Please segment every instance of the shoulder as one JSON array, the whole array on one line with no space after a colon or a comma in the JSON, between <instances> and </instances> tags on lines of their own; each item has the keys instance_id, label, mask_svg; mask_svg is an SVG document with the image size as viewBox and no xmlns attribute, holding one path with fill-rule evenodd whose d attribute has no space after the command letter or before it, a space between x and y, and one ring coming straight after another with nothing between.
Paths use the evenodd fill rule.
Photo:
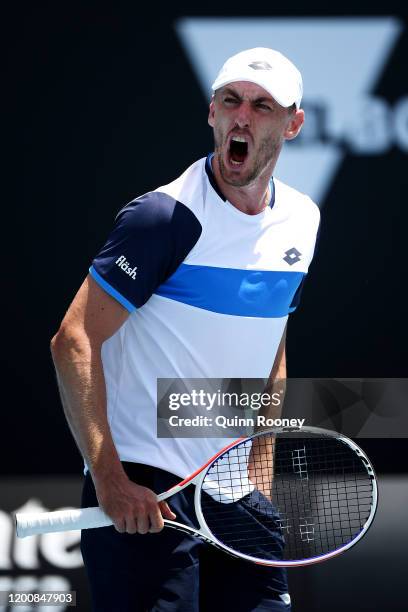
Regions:
<instances>
[{"instance_id":1,"label":"shoulder","mask_svg":"<svg viewBox=\"0 0 408 612\"><path fill-rule=\"evenodd\" d=\"M202 218L206 184L205 162L206 158L202 158L191 165L177 179L166 185L159 187L155 193L160 193L177 201L182 204L192 212L198 219Z\"/></svg>"},{"instance_id":2,"label":"shoulder","mask_svg":"<svg viewBox=\"0 0 408 612\"><path fill-rule=\"evenodd\" d=\"M136 229L145 230L154 227L159 227L168 225L171 221L177 202L172 198L166 195L155 192L149 192L134 199L124 206L119 212L116 217L116 224L131 230Z\"/></svg>"},{"instance_id":3,"label":"shoulder","mask_svg":"<svg viewBox=\"0 0 408 612\"><path fill-rule=\"evenodd\" d=\"M199 160L191 166L179 177L170 183L136 198L119 211L116 220L122 225L126 225L129 229L133 228L144 229L176 226L181 222L189 221L193 223L198 220L197 212L200 208L202 185L203 160Z\"/></svg>"},{"instance_id":4,"label":"shoulder","mask_svg":"<svg viewBox=\"0 0 408 612\"><path fill-rule=\"evenodd\" d=\"M274 177L275 189L275 197L277 202L280 202L290 209L294 213L302 218L306 218L318 224L320 220L320 211L318 205L307 195L275 178Z\"/></svg>"}]
</instances>

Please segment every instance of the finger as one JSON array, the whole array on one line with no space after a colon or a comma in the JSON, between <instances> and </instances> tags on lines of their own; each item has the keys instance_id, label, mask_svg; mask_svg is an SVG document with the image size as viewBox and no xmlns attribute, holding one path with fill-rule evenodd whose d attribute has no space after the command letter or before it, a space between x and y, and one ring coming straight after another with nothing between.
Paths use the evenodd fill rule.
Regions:
<instances>
[{"instance_id":1,"label":"finger","mask_svg":"<svg viewBox=\"0 0 408 612\"><path fill-rule=\"evenodd\" d=\"M126 527L124 519L111 519L113 520L113 524L115 528L119 533L123 533L126 531Z\"/></svg>"},{"instance_id":2,"label":"finger","mask_svg":"<svg viewBox=\"0 0 408 612\"><path fill-rule=\"evenodd\" d=\"M146 514L142 515L138 515L137 520L137 532L140 534L144 534L148 533L150 525L149 522L148 518Z\"/></svg>"},{"instance_id":3,"label":"finger","mask_svg":"<svg viewBox=\"0 0 408 612\"><path fill-rule=\"evenodd\" d=\"M126 519L126 532L130 534L134 534L137 533L137 524L135 518L132 516L127 516Z\"/></svg>"},{"instance_id":4,"label":"finger","mask_svg":"<svg viewBox=\"0 0 408 612\"><path fill-rule=\"evenodd\" d=\"M165 501L163 501L159 503L160 509L163 517L167 519L174 520L177 518L177 515L173 512Z\"/></svg>"},{"instance_id":5,"label":"finger","mask_svg":"<svg viewBox=\"0 0 408 612\"><path fill-rule=\"evenodd\" d=\"M157 533L163 529L164 523L162 515L158 504L156 502L151 509L149 514L150 522L150 526L149 533Z\"/></svg>"}]
</instances>

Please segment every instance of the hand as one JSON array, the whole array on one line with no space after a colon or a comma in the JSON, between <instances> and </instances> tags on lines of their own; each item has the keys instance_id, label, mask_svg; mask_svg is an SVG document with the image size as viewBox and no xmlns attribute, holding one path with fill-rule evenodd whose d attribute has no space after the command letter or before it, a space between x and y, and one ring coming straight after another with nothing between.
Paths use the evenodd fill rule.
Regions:
<instances>
[{"instance_id":1,"label":"hand","mask_svg":"<svg viewBox=\"0 0 408 612\"><path fill-rule=\"evenodd\" d=\"M157 497L154 492L129 480L125 474L118 477L100 480L94 478L96 491L99 504L106 514L111 518L116 529L121 533L138 534L156 533L162 530L164 526L163 518L174 520L176 516L171 510L166 502L157 502Z\"/></svg>"},{"instance_id":2,"label":"hand","mask_svg":"<svg viewBox=\"0 0 408 612\"><path fill-rule=\"evenodd\" d=\"M275 439L261 436L253 440L249 456L248 467L248 475L250 480L261 493L270 501L272 501L272 490L274 471L274 463Z\"/></svg>"}]
</instances>

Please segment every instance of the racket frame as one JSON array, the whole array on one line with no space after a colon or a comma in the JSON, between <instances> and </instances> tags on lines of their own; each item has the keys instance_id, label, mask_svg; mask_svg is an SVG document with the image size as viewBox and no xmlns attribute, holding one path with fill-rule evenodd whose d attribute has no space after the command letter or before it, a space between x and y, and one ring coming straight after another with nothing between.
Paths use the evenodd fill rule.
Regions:
<instances>
[{"instance_id":1,"label":"racket frame","mask_svg":"<svg viewBox=\"0 0 408 612\"><path fill-rule=\"evenodd\" d=\"M164 518L164 522L167 527L173 528L198 537L237 558L243 559L259 565L275 567L294 567L312 565L335 557L354 546L365 534L373 522L378 504L378 488L375 473L372 465L367 456L357 444L343 434L326 430L318 427L307 426L301 428L297 427L275 428L261 431L248 438L241 438L226 446L189 477L166 492L158 496L159 501L169 498L191 484L195 484L194 506L197 519L200 526L200 530L185 525ZM278 434L285 433L304 433L306 439L308 434L321 435L329 439L335 438L353 450L364 464L372 485L372 496L370 513L362 529L356 537L346 544L330 552L305 559L295 560L267 560L250 556L232 549L216 538L207 525L201 507L201 497L202 485L208 472L214 463L230 450L248 440L252 440L268 433L274 433Z\"/></svg>"}]
</instances>

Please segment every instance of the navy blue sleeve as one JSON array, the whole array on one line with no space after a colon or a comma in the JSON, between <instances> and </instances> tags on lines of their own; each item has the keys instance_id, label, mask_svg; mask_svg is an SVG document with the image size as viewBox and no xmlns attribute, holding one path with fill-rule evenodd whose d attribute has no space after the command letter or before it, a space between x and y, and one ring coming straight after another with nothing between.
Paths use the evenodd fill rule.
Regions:
<instances>
[{"instance_id":1,"label":"navy blue sleeve","mask_svg":"<svg viewBox=\"0 0 408 612\"><path fill-rule=\"evenodd\" d=\"M196 243L201 234L202 226L190 209L166 194L158 192L151 192L131 202L120 211L114 227L105 244L93 261L89 272L95 281L131 312L145 303L159 286L172 275Z\"/></svg>"}]
</instances>

